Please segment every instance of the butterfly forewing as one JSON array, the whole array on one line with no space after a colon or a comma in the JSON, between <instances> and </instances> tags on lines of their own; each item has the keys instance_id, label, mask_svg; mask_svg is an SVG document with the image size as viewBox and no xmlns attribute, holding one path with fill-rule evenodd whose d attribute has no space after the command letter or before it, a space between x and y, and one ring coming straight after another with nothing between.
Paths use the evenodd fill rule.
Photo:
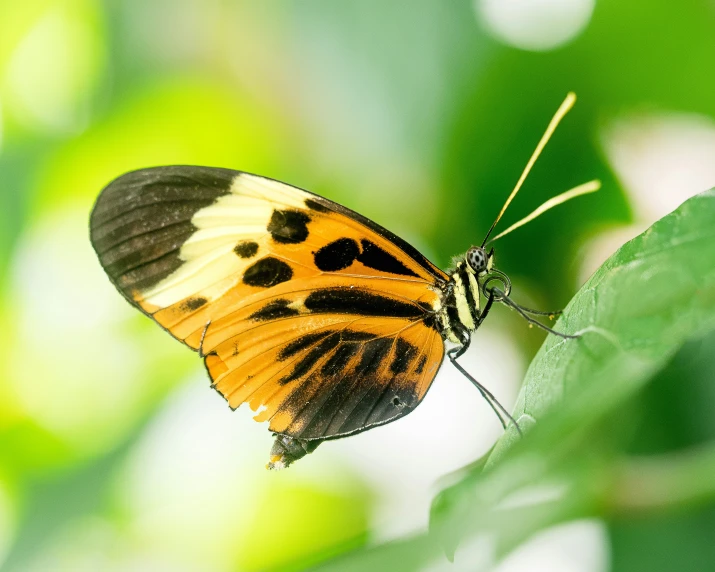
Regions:
<instances>
[{"instance_id":1,"label":"butterfly forewing","mask_svg":"<svg viewBox=\"0 0 715 572\"><path fill-rule=\"evenodd\" d=\"M215 387L234 408L246 401L255 409L264 406L256 419L271 420L270 430L307 439L334 437L355 432L398 418L412 410L424 396L443 358L443 344L434 315L439 310L440 286L449 278L401 239L371 221L331 201L277 181L229 170L200 167L163 167L132 172L117 179L101 193L91 217L91 238L101 263L120 292L182 342L202 352Z\"/></svg>"}]
</instances>

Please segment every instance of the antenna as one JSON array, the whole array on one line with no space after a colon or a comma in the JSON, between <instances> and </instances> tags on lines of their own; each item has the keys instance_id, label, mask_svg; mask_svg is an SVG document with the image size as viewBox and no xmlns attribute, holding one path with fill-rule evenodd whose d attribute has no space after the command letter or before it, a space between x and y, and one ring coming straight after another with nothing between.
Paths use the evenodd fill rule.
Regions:
<instances>
[{"instance_id":1,"label":"antenna","mask_svg":"<svg viewBox=\"0 0 715 572\"><path fill-rule=\"evenodd\" d=\"M556 128L560 122L573 106L576 100L576 96L573 92L569 92L547 127L547 128L528 162L515 187L507 199L493 224L491 226L482 244L483 248L492 232L513 199L519 191L535 162L541 153L546 144L553 134Z\"/></svg>"},{"instance_id":2,"label":"antenna","mask_svg":"<svg viewBox=\"0 0 715 572\"><path fill-rule=\"evenodd\" d=\"M491 243L504 236L516 229L533 220L545 212L571 199L600 190L601 184L599 180L594 180L578 186L557 196L551 198L541 205L530 214L500 233L488 242Z\"/></svg>"}]
</instances>

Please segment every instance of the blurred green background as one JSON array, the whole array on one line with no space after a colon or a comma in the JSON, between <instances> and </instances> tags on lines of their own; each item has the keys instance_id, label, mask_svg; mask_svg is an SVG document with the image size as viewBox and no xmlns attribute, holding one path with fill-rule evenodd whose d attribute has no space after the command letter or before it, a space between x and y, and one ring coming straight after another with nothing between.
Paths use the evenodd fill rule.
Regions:
<instances>
[{"instance_id":1,"label":"blurred green background","mask_svg":"<svg viewBox=\"0 0 715 572\"><path fill-rule=\"evenodd\" d=\"M107 281L89 245L87 221L93 201L105 183L130 169L163 164L204 164L255 172L307 188L363 213L407 239L441 267L482 237L520 173L548 121L568 91L576 91L580 100L554 137L504 220L512 223L551 196L595 177L603 180L603 191L561 207L497 243L497 265L512 277L515 297L527 305L560 308L613 250L692 195L715 185L715 4L710 0L410 0L199 1L0 0L0 568L14 570L302 570L339 554L423 531L440 477L482 456L500 433L498 421L467 382L445 366L419 410L400 422L326 445L285 472L265 472L271 436L243 410L232 413L209 386L200 360L127 305ZM546 531L497 566L499 570L702 570L715 568L715 506L704 507L658 519L610 522L591 520ZM671 451L715 437L713 337L689 345L633 405L634 429L623 448L634 453ZM544 337L499 308L477 336L464 364L508 405L513 403L524 368ZM458 570L446 562L430 563L430 570Z\"/></svg>"}]
</instances>

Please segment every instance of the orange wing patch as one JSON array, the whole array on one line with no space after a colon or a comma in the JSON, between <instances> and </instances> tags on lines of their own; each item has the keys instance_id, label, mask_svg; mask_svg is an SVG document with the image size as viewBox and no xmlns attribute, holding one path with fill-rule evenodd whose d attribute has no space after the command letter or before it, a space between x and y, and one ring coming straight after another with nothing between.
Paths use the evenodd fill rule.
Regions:
<instances>
[{"instance_id":1,"label":"orange wing patch","mask_svg":"<svg viewBox=\"0 0 715 572\"><path fill-rule=\"evenodd\" d=\"M269 430L302 439L332 438L350 434L392 421L410 412L423 398L441 363L444 347L440 334L422 322L378 317L360 317L331 314L327 320L325 316L296 316L260 324L228 339L206 357L206 365L216 388L234 408L248 402L254 411L264 407L256 417L257 421L271 420Z\"/></svg>"}]
</instances>

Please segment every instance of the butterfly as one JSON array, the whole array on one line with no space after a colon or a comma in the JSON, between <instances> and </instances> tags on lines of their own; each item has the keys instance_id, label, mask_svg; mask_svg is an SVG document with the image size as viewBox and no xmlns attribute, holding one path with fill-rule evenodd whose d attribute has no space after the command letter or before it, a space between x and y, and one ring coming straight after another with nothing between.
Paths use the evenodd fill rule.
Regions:
<instances>
[{"instance_id":1,"label":"butterfly","mask_svg":"<svg viewBox=\"0 0 715 572\"><path fill-rule=\"evenodd\" d=\"M482 392L506 427L503 417L515 423L506 409L457 362L495 301L505 303L534 323L552 331L531 317L542 313L519 306L511 299L509 278L494 267L494 250L486 248L487 239L528 172L528 167L481 245L471 247L449 272L443 272L407 242L366 217L321 196L272 179L230 169L193 166L170 166L141 169L120 176L101 191L90 217L90 238L101 264L114 285L129 302L202 357L213 386L234 409L247 402L276 437L268 468L283 468L311 452L324 440L349 436L396 420L413 411L424 397L446 356ZM594 190L594 181L554 198L501 235L567 199ZM561 117L574 102L567 100L560 109ZM551 134L548 129L530 164ZM560 118L558 112L549 128L551 132Z\"/></svg>"}]
</instances>

